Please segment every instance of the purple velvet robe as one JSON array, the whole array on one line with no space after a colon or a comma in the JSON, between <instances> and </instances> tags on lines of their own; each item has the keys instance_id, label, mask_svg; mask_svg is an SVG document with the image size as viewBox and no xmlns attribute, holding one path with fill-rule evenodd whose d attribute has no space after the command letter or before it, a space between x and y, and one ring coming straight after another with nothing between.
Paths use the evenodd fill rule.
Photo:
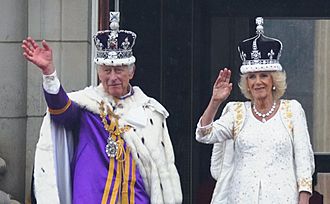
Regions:
<instances>
[{"instance_id":1,"label":"purple velvet robe","mask_svg":"<svg viewBox=\"0 0 330 204\"><path fill-rule=\"evenodd\" d=\"M82 108L72 101L71 105L62 114L51 114L51 119L60 124L64 125L65 128L73 131L75 136L74 155L71 162L72 182L72 199L74 204L91 203L101 203L107 180L110 160L105 151L107 140L109 133L106 131L99 115L91 112L86 109ZM126 185L128 188L126 193L128 194L128 203L143 204L149 204L150 200L148 195L145 190L143 180L140 174L137 166L133 165L133 159L130 153L128 160L125 164L129 166L129 172ZM44 91L47 104L50 109L57 110L63 109L70 100L61 86L58 94L50 94ZM112 175L110 189L106 203L118 203L122 203L121 199L122 195L121 193L122 189L119 188L118 193L114 193L116 177L120 171L117 171L119 163L116 159L112 158L113 164ZM121 186L123 186L124 178L121 176ZM126 142L124 146L126 149Z\"/></svg>"}]
</instances>

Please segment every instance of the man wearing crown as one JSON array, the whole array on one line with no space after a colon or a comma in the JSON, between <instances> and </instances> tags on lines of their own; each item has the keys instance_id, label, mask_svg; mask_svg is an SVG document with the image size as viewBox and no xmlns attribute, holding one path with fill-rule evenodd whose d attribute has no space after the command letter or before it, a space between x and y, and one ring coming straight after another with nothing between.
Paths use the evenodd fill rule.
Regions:
<instances>
[{"instance_id":1,"label":"man wearing crown","mask_svg":"<svg viewBox=\"0 0 330 204\"><path fill-rule=\"evenodd\" d=\"M160 103L144 94L138 86L131 86L129 82L133 78L135 69L135 59L132 50L137 35L130 31L119 30L119 12L110 12L110 30L100 31L94 36L95 45L98 50L94 60L98 67L98 75L101 83L96 87L88 87L82 90L67 94L59 82L53 62L52 50L46 42L42 40L42 48L30 37L24 40L22 46L25 58L37 66L43 72L43 87L48 110L41 127L39 140L36 149L34 172L34 193L37 203L73 203L148 204L174 204L183 202L179 175L174 163L174 154L166 123L168 112Z\"/></svg>"}]
</instances>

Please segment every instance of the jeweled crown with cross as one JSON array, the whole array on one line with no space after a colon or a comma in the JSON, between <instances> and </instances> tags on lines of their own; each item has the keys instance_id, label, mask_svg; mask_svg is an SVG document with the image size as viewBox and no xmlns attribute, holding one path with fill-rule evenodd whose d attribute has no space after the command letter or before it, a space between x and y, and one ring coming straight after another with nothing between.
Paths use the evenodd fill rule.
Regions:
<instances>
[{"instance_id":1,"label":"jeweled crown with cross","mask_svg":"<svg viewBox=\"0 0 330 204\"><path fill-rule=\"evenodd\" d=\"M133 55L133 48L137 36L134 32L125 30L119 30L120 12L110 12L110 30L98 31L93 37L94 41L97 51L94 60L95 63L101 65L118 66L129 65L135 63L136 59Z\"/></svg>"},{"instance_id":2,"label":"jeweled crown with cross","mask_svg":"<svg viewBox=\"0 0 330 204\"><path fill-rule=\"evenodd\" d=\"M242 60L242 64L240 68L241 73L243 74L251 72L264 71L282 71L282 67L279 61L281 55L282 47L282 42L277 39L268 37L264 35L263 22L263 17L257 17L256 20L257 27L256 28L256 36L245 40L239 43L238 49L240 56Z\"/></svg>"}]
</instances>

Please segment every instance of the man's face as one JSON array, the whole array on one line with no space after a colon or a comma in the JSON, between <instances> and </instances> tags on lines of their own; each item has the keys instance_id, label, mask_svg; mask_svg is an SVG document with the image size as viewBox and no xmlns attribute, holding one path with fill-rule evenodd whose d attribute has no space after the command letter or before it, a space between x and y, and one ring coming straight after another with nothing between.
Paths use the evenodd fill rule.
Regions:
<instances>
[{"instance_id":1,"label":"man's face","mask_svg":"<svg viewBox=\"0 0 330 204\"><path fill-rule=\"evenodd\" d=\"M114 97L118 98L127 94L129 90L128 91L129 81L133 78L134 74L134 66L130 69L127 65L121 66L112 66L100 65L99 69L98 70L98 75L101 82L106 92L110 95Z\"/></svg>"}]
</instances>

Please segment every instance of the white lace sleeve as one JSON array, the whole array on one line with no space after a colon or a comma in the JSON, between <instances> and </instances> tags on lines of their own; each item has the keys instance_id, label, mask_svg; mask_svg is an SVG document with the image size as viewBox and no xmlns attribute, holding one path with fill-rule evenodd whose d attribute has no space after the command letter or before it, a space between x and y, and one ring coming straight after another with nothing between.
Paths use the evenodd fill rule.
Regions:
<instances>
[{"instance_id":1,"label":"white lace sleeve","mask_svg":"<svg viewBox=\"0 0 330 204\"><path fill-rule=\"evenodd\" d=\"M293 129L294 151L294 155L298 188L299 192L303 191L307 191L312 193L312 175L314 172L315 165L314 164L314 156L311 144L306 120L305 113L301 105L298 101L292 100L293 122Z\"/></svg>"},{"instance_id":2,"label":"white lace sleeve","mask_svg":"<svg viewBox=\"0 0 330 204\"><path fill-rule=\"evenodd\" d=\"M60 88L60 82L57 76L56 70L55 72L49 75L43 75L43 87L47 93L52 94L57 94L59 92Z\"/></svg>"},{"instance_id":3,"label":"white lace sleeve","mask_svg":"<svg viewBox=\"0 0 330 204\"><path fill-rule=\"evenodd\" d=\"M228 103L225 107L222 113L221 117L212 123L205 126L201 126L200 121L198 122L196 130L196 140L202 143L211 144L219 142L222 142L233 137L234 112L233 107L233 103Z\"/></svg>"}]
</instances>

